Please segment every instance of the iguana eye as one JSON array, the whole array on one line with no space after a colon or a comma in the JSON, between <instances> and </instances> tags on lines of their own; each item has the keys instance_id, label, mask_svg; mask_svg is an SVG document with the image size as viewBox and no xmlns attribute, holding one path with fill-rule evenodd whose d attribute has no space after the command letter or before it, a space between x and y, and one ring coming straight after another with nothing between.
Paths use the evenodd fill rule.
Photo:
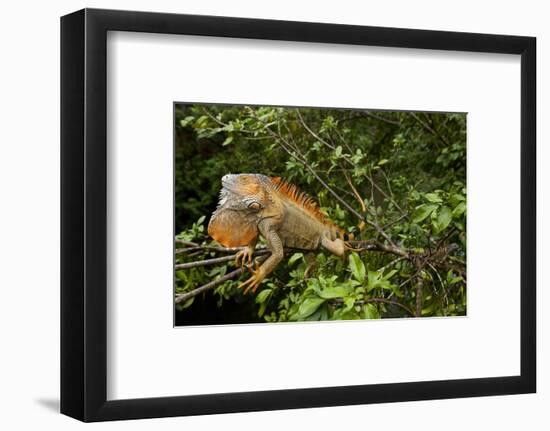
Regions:
<instances>
[{"instance_id":1,"label":"iguana eye","mask_svg":"<svg viewBox=\"0 0 550 431\"><path fill-rule=\"evenodd\" d=\"M261 205L257 202L252 202L248 204L248 208L254 211L257 211L261 209Z\"/></svg>"}]
</instances>

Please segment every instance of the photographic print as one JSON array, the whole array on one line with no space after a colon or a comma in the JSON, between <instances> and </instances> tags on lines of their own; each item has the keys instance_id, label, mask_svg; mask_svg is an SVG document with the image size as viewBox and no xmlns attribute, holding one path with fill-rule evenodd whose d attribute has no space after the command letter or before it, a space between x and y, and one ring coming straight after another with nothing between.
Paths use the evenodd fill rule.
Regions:
<instances>
[{"instance_id":1,"label":"photographic print","mask_svg":"<svg viewBox=\"0 0 550 431\"><path fill-rule=\"evenodd\" d=\"M175 326L463 316L467 315L466 241L466 114L349 109L174 103L174 266Z\"/></svg>"},{"instance_id":2,"label":"photographic print","mask_svg":"<svg viewBox=\"0 0 550 431\"><path fill-rule=\"evenodd\" d=\"M151 418L535 393L536 387L536 39L532 37L166 13L85 9L61 17L60 304L61 413L86 422ZM352 345L356 357L367 358L366 367L326 367L342 359L342 345ZM218 363L222 348L227 372L205 379ZM488 338L497 326L504 336ZM231 64L221 77L219 67ZM262 360L250 361L262 351Z\"/></svg>"}]
</instances>

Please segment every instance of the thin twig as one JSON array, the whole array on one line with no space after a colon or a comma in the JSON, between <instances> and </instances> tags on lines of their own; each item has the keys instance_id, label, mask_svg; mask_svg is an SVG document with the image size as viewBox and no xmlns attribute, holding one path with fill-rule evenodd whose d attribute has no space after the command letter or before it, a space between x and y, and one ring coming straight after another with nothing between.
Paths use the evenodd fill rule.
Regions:
<instances>
[{"instance_id":1,"label":"thin twig","mask_svg":"<svg viewBox=\"0 0 550 431\"><path fill-rule=\"evenodd\" d=\"M375 240L359 241L361 240L354 240L346 242L352 249L350 250L359 252L364 251L380 251L389 253L409 259L411 258L413 254L411 251L392 245L387 245Z\"/></svg>"},{"instance_id":2,"label":"thin twig","mask_svg":"<svg viewBox=\"0 0 550 431\"><path fill-rule=\"evenodd\" d=\"M198 267L214 265L227 262L234 261L237 255L236 253L232 255L226 256L208 259L198 261L183 263L176 264L175 267L176 270L180 270ZM254 252L254 256L259 256L264 255L270 253L270 251L265 249L263 250L257 250Z\"/></svg>"},{"instance_id":3,"label":"thin twig","mask_svg":"<svg viewBox=\"0 0 550 431\"><path fill-rule=\"evenodd\" d=\"M423 300L422 295L423 297L423 288L424 282L421 271L418 272L420 272L417 277L416 296L416 303L415 316L420 318L421 314Z\"/></svg>"},{"instance_id":4,"label":"thin twig","mask_svg":"<svg viewBox=\"0 0 550 431\"><path fill-rule=\"evenodd\" d=\"M379 269L378 272L380 272L382 274L384 270L391 266L392 266L405 259L407 258L405 256L401 256L393 260Z\"/></svg>"},{"instance_id":5,"label":"thin twig","mask_svg":"<svg viewBox=\"0 0 550 431\"><path fill-rule=\"evenodd\" d=\"M400 289L415 278L418 274L419 274L420 270L419 268L413 275L404 281L399 284L398 286L398 290Z\"/></svg>"},{"instance_id":6,"label":"thin twig","mask_svg":"<svg viewBox=\"0 0 550 431\"><path fill-rule=\"evenodd\" d=\"M445 236L440 240L436 246L436 250L439 250L444 242L448 240L457 230L457 229L454 225Z\"/></svg>"},{"instance_id":7,"label":"thin twig","mask_svg":"<svg viewBox=\"0 0 550 431\"><path fill-rule=\"evenodd\" d=\"M198 244L193 242L187 241L181 239L175 238L175 242L183 245L193 247L198 246Z\"/></svg>"},{"instance_id":8,"label":"thin twig","mask_svg":"<svg viewBox=\"0 0 550 431\"><path fill-rule=\"evenodd\" d=\"M363 111L367 116L383 122L385 122L389 124L400 126L402 124L398 121L392 120L376 115L369 111Z\"/></svg>"},{"instance_id":9,"label":"thin twig","mask_svg":"<svg viewBox=\"0 0 550 431\"><path fill-rule=\"evenodd\" d=\"M218 119L210 113L207 109L203 107L202 109L203 113L213 121L224 128L228 128L229 124L223 122ZM242 129L238 132L253 134L254 132L248 130Z\"/></svg>"},{"instance_id":10,"label":"thin twig","mask_svg":"<svg viewBox=\"0 0 550 431\"><path fill-rule=\"evenodd\" d=\"M336 148L327 142L318 135L306 124L301 115L300 111L296 108L296 112L300 121L300 122L307 132L318 141L329 148L333 150L337 149Z\"/></svg>"},{"instance_id":11,"label":"thin twig","mask_svg":"<svg viewBox=\"0 0 550 431\"><path fill-rule=\"evenodd\" d=\"M449 145L445 138L429 125L417 116L414 112L410 112L410 115L429 132L442 141L445 146Z\"/></svg>"},{"instance_id":12,"label":"thin twig","mask_svg":"<svg viewBox=\"0 0 550 431\"><path fill-rule=\"evenodd\" d=\"M442 290L444 294L444 298L448 307L448 302L447 291L444 284L442 279L439 273L435 267L429 262L426 262L429 267L433 270L437 277L440 283Z\"/></svg>"},{"instance_id":13,"label":"thin twig","mask_svg":"<svg viewBox=\"0 0 550 431\"><path fill-rule=\"evenodd\" d=\"M394 199L394 196L389 179L384 170L385 169L383 169L379 167L379 171L381 172L385 179L389 194L391 195L392 199Z\"/></svg>"},{"instance_id":14,"label":"thin twig","mask_svg":"<svg viewBox=\"0 0 550 431\"><path fill-rule=\"evenodd\" d=\"M390 222L383 226L382 227L383 230L385 230L390 227L394 225L402 220L407 217L408 217L409 213L405 213L398 218Z\"/></svg>"},{"instance_id":15,"label":"thin twig","mask_svg":"<svg viewBox=\"0 0 550 431\"><path fill-rule=\"evenodd\" d=\"M355 196L350 192L349 191L335 185L333 187L340 192L341 192L346 195L352 198L355 198Z\"/></svg>"},{"instance_id":16,"label":"thin twig","mask_svg":"<svg viewBox=\"0 0 550 431\"><path fill-rule=\"evenodd\" d=\"M392 198L373 180L371 175L366 174L362 175L370 182L372 187L376 188L376 190L382 194L382 196L390 202L403 214L405 214L405 211L398 205L396 201Z\"/></svg>"},{"instance_id":17,"label":"thin twig","mask_svg":"<svg viewBox=\"0 0 550 431\"><path fill-rule=\"evenodd\" d=\"M403 304L396 301L394 301L384 298L370 298L363 301L368 302L377 302L389 304L394 305L400 307L405 310L412 316L416 315L415 314L410 308Z\"/></svg>"},{"instance_id":18,"label":"thin twig","mask_svg":"<svg viewBox=\"0 0 550 431\"><path fill-rule=\"evenodd\" d=\"M348 174L344 170L344 175L348 183L348 184L352 190L353 194L360 205L363 213L367 212L367 208L362 198L353 184Z\"/></svg>"},{"instance_id":19,"label":"thin twig","mask_svg":"<svg viewBox=\"0 0 550 431\"><path fill-rule=\"evenodd\" d=\"M353 150L347 141L342 134L336 127L334 130L334 131L338 137L351 154L354 152Z\"/></svg>"}]
</instances>

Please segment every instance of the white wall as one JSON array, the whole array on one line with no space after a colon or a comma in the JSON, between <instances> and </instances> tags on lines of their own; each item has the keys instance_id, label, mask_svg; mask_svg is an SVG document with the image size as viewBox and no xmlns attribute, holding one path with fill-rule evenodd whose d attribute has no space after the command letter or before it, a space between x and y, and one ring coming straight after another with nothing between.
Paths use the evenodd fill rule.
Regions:
<instances>
[{"instance_id":1,"label":"white wall","mask_svg":"<svg viewBox=\"0 0 550 431\"><path fill-rule=\"evenodd\" d=\"M549 362L550 320L543 304L547 303L549 276L543 272L548 260L547 244L550 240L550 231L541 221L548 216L549 195L543 196L550 177L541 167L550 163L549 153L540 144L548 140L548 127L541 119L548 117L549 87L543 76L548 74L550 32L544 2L529 0L518 2L485 2L465 0L445 4L435 0L378 2L279 0L271 2L236 0L204 0L191 2L155 1L57 1L46 2L23 1L6 3L2 11L0 63L0 120L0 198L2 203L0 215L0 284L2 291L0 306L1 331L0 346L0 424L7 429L27 428L34 425L58 430L82 425L58 414L59 300L59 16L86 6L94 7L313 21L537 36L538 44L539 240L538 342L539 364L538 394L530 395L360 406L138 421L95 425L100 428L119 427L173 429L202 427L232 429L337 429L347 427L422 430L460 430L483 427L499 429L544 429L550 425L550 375L545 364Z\"/></svg>"}]
</instances>

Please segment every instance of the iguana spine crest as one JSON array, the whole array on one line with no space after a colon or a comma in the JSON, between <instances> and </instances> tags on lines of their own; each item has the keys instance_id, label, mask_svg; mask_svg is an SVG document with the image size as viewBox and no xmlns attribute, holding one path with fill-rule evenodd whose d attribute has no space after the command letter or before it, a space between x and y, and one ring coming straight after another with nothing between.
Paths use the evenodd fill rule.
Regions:
<instances>
[{"instance_id":1,"label":"iguana spine crest","mask_svg":"<svg viewBox=\"0 0 550 431\"><path fill-rule=\"evenodd\" d=\"M313 198L312 198L306 193L302 191L296 186L279 177L271 177L270 179L276 191L295 203L308 214L321 223L327 226L334 228L341 237L344 237L344 232L342 229L326 218L325 214L320 209L318 205Z\"/></svg>"}]
</instances>

